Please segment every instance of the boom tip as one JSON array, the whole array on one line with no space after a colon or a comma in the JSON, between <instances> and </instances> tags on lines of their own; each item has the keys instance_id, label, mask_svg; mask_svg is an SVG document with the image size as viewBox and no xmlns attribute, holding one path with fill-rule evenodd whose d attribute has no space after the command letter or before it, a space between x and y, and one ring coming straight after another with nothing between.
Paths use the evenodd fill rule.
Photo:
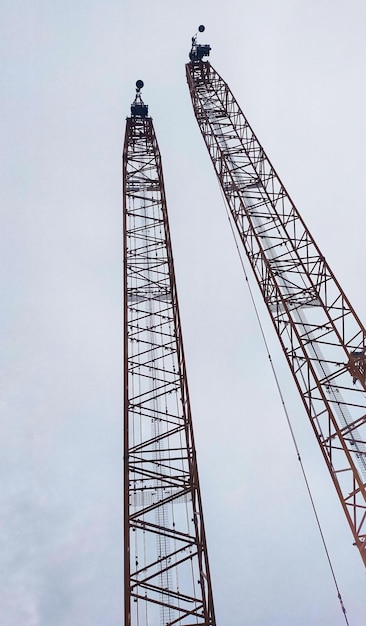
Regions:
<instances>
[{"instance_id":1,"label":"boom tip","mask_svg":"<svg viewBox=\"0 0 366 626\"><path fill-rule=\"evenodd\" d=\"M143 103L141 96L141 90L144 86L144 82L140 79L136 81L136 96L134 101L131 106L131 117L137 117L146 118L148 115L148 106Z\"/></svg>"},{"instance_id":2,"label":"boom tip","mask_svg":"<svg viewBox=\"0 0 366 626\"><path fill-rule=\"evenodd\" d=\"M192 46L190 51L189 56L191 62L195 62L202 61L203 57L209 55L211 48L208 44L200 45L202 44L197 44L197 34L192 38ZM205 30L205 26L201 24L198 28L198 32L203 33Z\"/></svg>"}]
</instances>

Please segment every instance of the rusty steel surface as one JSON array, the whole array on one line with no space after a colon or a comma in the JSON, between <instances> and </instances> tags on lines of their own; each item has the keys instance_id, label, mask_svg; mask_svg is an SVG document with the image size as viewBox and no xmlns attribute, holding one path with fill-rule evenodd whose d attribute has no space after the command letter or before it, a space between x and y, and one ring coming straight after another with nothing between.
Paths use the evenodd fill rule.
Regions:
<instances>
[{"instance_id":1,"label":"rusty steel surface","mask_svg":"<svg viewBox=\"0 0 366 626\"><path fill-rule=\"evenodd\" d=\"M197 61L186 64L186 74L195 115L234 222L260 289L331 476L358 549L366 567L366 408L365 391L366 335L365 330L279 178L228 86L208 61Z\"/></svg>"},{"instance_id":2,"label":"rusty steel surface","mask_svg":"<svg viewBox=\"0 0 366 626\"><path fill-rule=\"evenodd\" d=\"M124 551L125 573L125 626L146 626L150 625L215 626L215 620L196 458L171 245L160 154L151 117L127 117L123 159L124 282Z\"/></svg>"}]
</instances>

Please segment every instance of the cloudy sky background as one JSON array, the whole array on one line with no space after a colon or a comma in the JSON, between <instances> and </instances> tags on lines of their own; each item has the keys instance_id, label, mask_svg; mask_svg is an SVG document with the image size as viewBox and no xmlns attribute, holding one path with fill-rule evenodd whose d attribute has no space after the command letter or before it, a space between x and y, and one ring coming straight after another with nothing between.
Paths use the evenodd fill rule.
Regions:
<instances>
[{"instance_id":1,"label":"cloudy sky background","mask_svg":"<svg viewBox=\"0 0 366 626\"><path fill-rule=\"evenodd\" d=\"M212 44L211 63L228 82L359 315L366 321L366 297L364 285L365 228L366 52L366 6L363 0L258 0L254 3L189 0L180 4L167 1L3 0L0 18L1 92L0 271L1 288L0 551L0 626L120 626L122 622L122 332L121 154L125 120L138 78L145 80L144 101L149 104L162 154L170 218L218 625L259 626L341 626L344 622L232 238L219 188L192 112L184 71L192 36L201 22L207 26L200 42ZM365 572L331 482L258 294L257 300L313 493L351 626L365 625Z\"/></svg>"}]
</instances>

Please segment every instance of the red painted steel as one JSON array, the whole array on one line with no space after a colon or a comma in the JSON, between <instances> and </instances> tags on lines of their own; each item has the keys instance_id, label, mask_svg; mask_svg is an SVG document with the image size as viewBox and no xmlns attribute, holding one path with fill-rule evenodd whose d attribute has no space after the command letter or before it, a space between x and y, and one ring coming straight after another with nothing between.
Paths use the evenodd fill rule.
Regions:
<instances>
[{"instance_id":1,"label":"red painted steel","mask_svg":"<svg viewBox=\"0 0 366 626\"><path fill-rule=\"evenodd\" d=\"M133 108L131 117L127 118L123 158L124 281L124 506L125 626L172 625L191 626L215 626L215 619L192 423L167 210L160 154L151 117L139 115L140 108Z\"/></svg>"},{"instance_id":2,"label":"red painted steel","mask_svg":"<svg viewBox=\"0 0 366 626\"><path fill-rule=\"evenodd\" d=\"M365 399L366 343L365 330L279 178L228 86L208 61L194 60L186 65L186 74L195 115L233 219L252 268L303 402L361 556L366 566L366 403Z\"/></svg>"}]
</instances>

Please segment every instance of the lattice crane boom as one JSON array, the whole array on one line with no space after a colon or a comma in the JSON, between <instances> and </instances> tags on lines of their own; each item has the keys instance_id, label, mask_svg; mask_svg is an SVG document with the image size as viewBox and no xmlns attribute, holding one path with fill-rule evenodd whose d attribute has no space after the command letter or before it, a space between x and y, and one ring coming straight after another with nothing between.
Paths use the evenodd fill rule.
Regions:
<instances>
[{"instance_id":1,"label":"lattice crane boom","mask_svg":"<svg viewBox=\"0 0 366 626\"><path fill-rule=\"evenodd\" d=\"M253 271L331 476L358 549L366 567L366 336L365 329L309 231L227 84L204 57L208 55L210 46L199 46L194 38L186 75L195 115L233 220Z\"/></svg>"},{"instance_id":2,"label":"lattice crane boom","mask_svg":"<svg viewBox=\"0 0 366 626\"><path fill-rule=\"evenodd\" d=\"M142 81L138 81L136 98L131 107L131 116L127 118L123 156L124 285L124 552L125 574L125 626L215 626L215 619L191 414L172 252L161 160L152 120L141 97Z\"/></svg>"}]
</instances>

